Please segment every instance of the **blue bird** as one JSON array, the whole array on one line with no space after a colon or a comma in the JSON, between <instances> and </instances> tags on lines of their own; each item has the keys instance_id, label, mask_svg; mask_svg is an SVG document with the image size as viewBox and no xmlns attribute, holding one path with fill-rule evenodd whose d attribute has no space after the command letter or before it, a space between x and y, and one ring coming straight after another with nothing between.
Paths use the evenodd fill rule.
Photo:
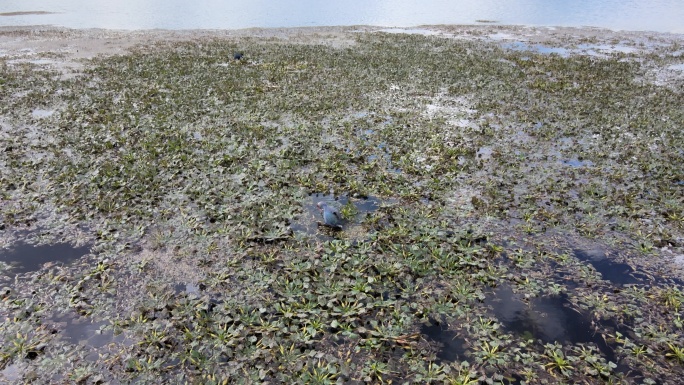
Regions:
<instances>
[{"instance_id":1,"label":"blue bird","mask_svg":"<svg viewBox=\"0 0 684 385\"><path fill-rule=\"evenodd\" d=\"M318 202L317 205L318 209L321 210L323 219L323 224L332 228L341 229L341 217L337 210L330 206L324 202Z\"/></svg>"}]
</instances>

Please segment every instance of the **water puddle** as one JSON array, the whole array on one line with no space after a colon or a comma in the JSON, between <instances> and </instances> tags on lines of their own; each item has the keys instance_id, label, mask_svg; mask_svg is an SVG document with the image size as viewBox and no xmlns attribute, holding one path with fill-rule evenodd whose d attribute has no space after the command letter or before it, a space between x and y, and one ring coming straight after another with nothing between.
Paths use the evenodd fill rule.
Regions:
<instances>
[{"instance_id":1,"label":"water puddle","mask_svg":"<svg viewBox=\"0 0 684 385\"><path fill-rule=\"evenodd\" d=\"M562 164L568 165L576 168L586 166L590 167L593 166L593 162L589 160L571 159L566 159L561 161Z\"/></svg>"},{"instance_id":2,"label":"water puddle","mask_svg":"<svg viewBox=\"0 0 684 385\"><path fill-rule=\"evenodd\" d=\"M484 161L484 160L488 160L492 157L493 151L492 147L484 146L480 147L476 153L476 157Z\"/></svg>"},{"instance_id":3,"label":"water puddle","mask_svg":"<svg viewBox=\"0 0 684 385\"><path fill-rule=\"evenodd\" d=\"M607 360L616 362L615 353L602 337L600 333L595 333L590 317L574 309L564 293L558 296L533 298L527 303L523 302L508 285L502 285L485 299L485 304L490 307L505 329L528 339L538 339L546 343L560 342L565 343L595 343Z\"/></svg>"},{"instance_id":4,"label":"water puddle","mask_svg":"<svg viewBox=\"0 0 684 385\"><path fill-rule=\"evenodd\" d=\"M386 142L380 141L377 135L379 130L393 123L393 117L386 115L376 115L363 110L352 114L353 119L362 119L375 128L359 128L356 130L358 134L357 137L364 141L368 145L377 149L374 153L365 156L366 162L370 163L378 161L384 164L386 169L393 174L401 173L401 169L394 167L391 156L391 152ZM356 148L359 148L354 143L350 143L347 148L347 153L355 153L357 157L363 154Z\"/></svg>"},{"instance_id":5,"label":"water puddle","mask_svg":"<svg viewBox=\"0 0 684 385\"><path fill-rule=\"evenodd\" d=\"M457 336L456 332L448 329L448 325L439 322L431 318L429 323L422 326L420 330L421 334L425 335L427 340L440 346L437 356L438 361L454 362L457 360L466 360L466 355L465 340Z\"/></svg>"},{"instance_id":6,"label":"water puddle","mask_svg":"<svg viewBox=\"0 0 684 385\"><path fill-rule=\"evenodd\" d=\"M303 202L304 213L291 223L291 229L296 233L314 235L324 240L334 239L333 235L338 236L343 235L335 233L343 233L355 238L363 232L365 232L362 223L367 215L377 210L384 204L389 202L376 197L351 198L347 196L335 196L331 194L313 193ZM349 216L344 218L341 224L343 230L339 231L335 231L319 224L323 222L321 213L317 206L318 202L324 202L335 209L344 216L345 212Z\"/></svg>"},{"instance_id":7,"label":"water puddle","mask_svg":"<svg viewBox=\"0 0 684 385\"><path fill-rule=\"evenodd\" d=\"M50 116L54 114L55 110L38 109L34 109L31 114L33 118L45 118Z\"/></svg>"},{"instance_id":8,"label":"water puddle","mask_svg":"<svg viewBox=\"0 0 684 385\"><path fill-rule=\"evenodd\" d=\"M573 249L574 256L582 261L588 262L601 274L602 278L616 284L632 284L641 283L645 280L649 280L647 276L634 270L630 265L623 263L613 261L607 257L605 251L598 249L591 249L587 250L577 249Z\"/></svg>"},{"instance_id":9,"label":"water puddle","mask_svg":"<svg viewBox=\"0 0 684 385\"><path fill-rule=\"evenodd\" d=\"M64 340L69 343L74 344L79 344L96 348L104 346L113 341L113 332L109 331L103 330L109 323L105 321L95 322L89 322L81 317L72 314L68 314L53 319L53 321L58 327Z\"/></svg>"},{"instance_id":10,"label":"water puddle","mask_svg":"<svg viewBox=\"0 0 684 385\"><path fill-rule=\"evenodd\" d=\"M391 155L385 143L381 143L376 147L383 152L379 156L375 154L368 155L366 159L367 164L372 162L382 160L386 166L386 170L394 174L398 174L402 172L400 168L394 167L391 157Z\"/></svg>"},{"instance_id":11,"label":"water puddle","mask_svg":"<svg viewBox=\"0 0 684 385\"><path fill-rule=\"evenodd\" d=\"M198 294L201 290L201 285L196 285L192 283L179 283L175 285L174 286L174 290L177 295L180 294L184 293L191 294Z\"/></svg>"},{"instance_id":12,"label":"water puddle","mask_svg":"<svg viewBox=\"0 0 684 385\"><path fill-rule=\"evenodd\" d=\"M70 344L79 345L90 350L86 358L92 362L97 362L99 358L99 352L110 344L117 344L126 343L127 339L123 333L115 335L108 321L99 321L93 322L90 320L73 313L66 313L53 317L50 321L60 333L62 340Z\"/></svg>"},{"instance_id":13,"label":"water puddle","mask_svg":"<svg viewBox=\"0 0 684 385\"><path fill-rule=\"evenodd\" d=\"M60 243L49 245L34 245L23 242L20 242L12 248L0 250L0 263L8 265L8 269L3 269L0 274L8 275L6 273L18 274L35 271L39 270L44 264L51 263L68 263L84 256L90 251L90 245L80 246L75 246L69 243Z\"/></svg>"}]
</instances>

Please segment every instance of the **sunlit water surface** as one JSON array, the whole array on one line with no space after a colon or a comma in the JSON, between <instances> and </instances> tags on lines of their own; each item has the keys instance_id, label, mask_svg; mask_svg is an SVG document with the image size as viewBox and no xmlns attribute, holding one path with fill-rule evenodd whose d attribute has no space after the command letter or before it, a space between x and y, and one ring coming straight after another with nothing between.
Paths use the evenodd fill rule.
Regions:
<instances>
[{"instance_id":1,"label":"sunlit water surface","mask_svg":"<svg viewBox=\"0 0 684 385\"><path fill-rule=\"evenodd\" d=\"M0 26L18 26L47 24L73 28L138 29L234 29L256 27L270 28L279 27L374 25L378 26L407 27L428 24L476 24L484 22L544 26L600 27L618 30L652 31L684 33L684 0L426 0L422 1L398 0L357 0L337 1L287 0L283 1L187 0L144 1L136 0L2 0L0 4Z\"/></svg>"}]
</instances>

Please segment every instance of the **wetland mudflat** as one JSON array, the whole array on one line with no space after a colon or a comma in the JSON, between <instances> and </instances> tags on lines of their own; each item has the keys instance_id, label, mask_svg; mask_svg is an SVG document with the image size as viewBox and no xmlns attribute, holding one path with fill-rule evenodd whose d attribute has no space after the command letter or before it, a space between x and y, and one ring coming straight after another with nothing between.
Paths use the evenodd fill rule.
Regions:
<instances>
[{"instance_id":1,"label":"wetland mudflat","mask_svg":"<svg viewBox=\"0 0 684 385\"><path fill-rule=\"evenodd\" d=\"M21 259L21 250L59 248L67 263L37 263L2 282L0 294L0 378L7 382L158 383L160 378L175 383L479 383L677 383L684 374L681 256L684 252L684 136L682 36L583 29L488 26L427 26L392 34L374 27L211 31L136 31L71 30L49 27L0 29L0 255ZM341 231L316 227L321 200L335 206L344 218ZM39 239L23 239L32 229L40 229Z\"/></svg>"}]
</instances>

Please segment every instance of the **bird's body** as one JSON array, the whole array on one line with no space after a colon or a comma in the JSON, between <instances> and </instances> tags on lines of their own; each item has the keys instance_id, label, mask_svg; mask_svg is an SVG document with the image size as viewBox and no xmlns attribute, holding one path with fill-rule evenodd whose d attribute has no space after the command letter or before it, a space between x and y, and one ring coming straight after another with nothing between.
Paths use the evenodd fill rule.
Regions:
<instances>
[{"instance_id":1,"label":"bird's body","mask_svg":"<svg viewBox=\"0 0 684 385\"><path fill-rule=\"evenodd\" d=\"M318 209L321 210L323 219L323 224L330 227L338 229L341 228L341 222L342 222L340 214L338 213L336 209L330 206L324 202L319 202L317 205Z\"/></svg>"}]
</instances>

